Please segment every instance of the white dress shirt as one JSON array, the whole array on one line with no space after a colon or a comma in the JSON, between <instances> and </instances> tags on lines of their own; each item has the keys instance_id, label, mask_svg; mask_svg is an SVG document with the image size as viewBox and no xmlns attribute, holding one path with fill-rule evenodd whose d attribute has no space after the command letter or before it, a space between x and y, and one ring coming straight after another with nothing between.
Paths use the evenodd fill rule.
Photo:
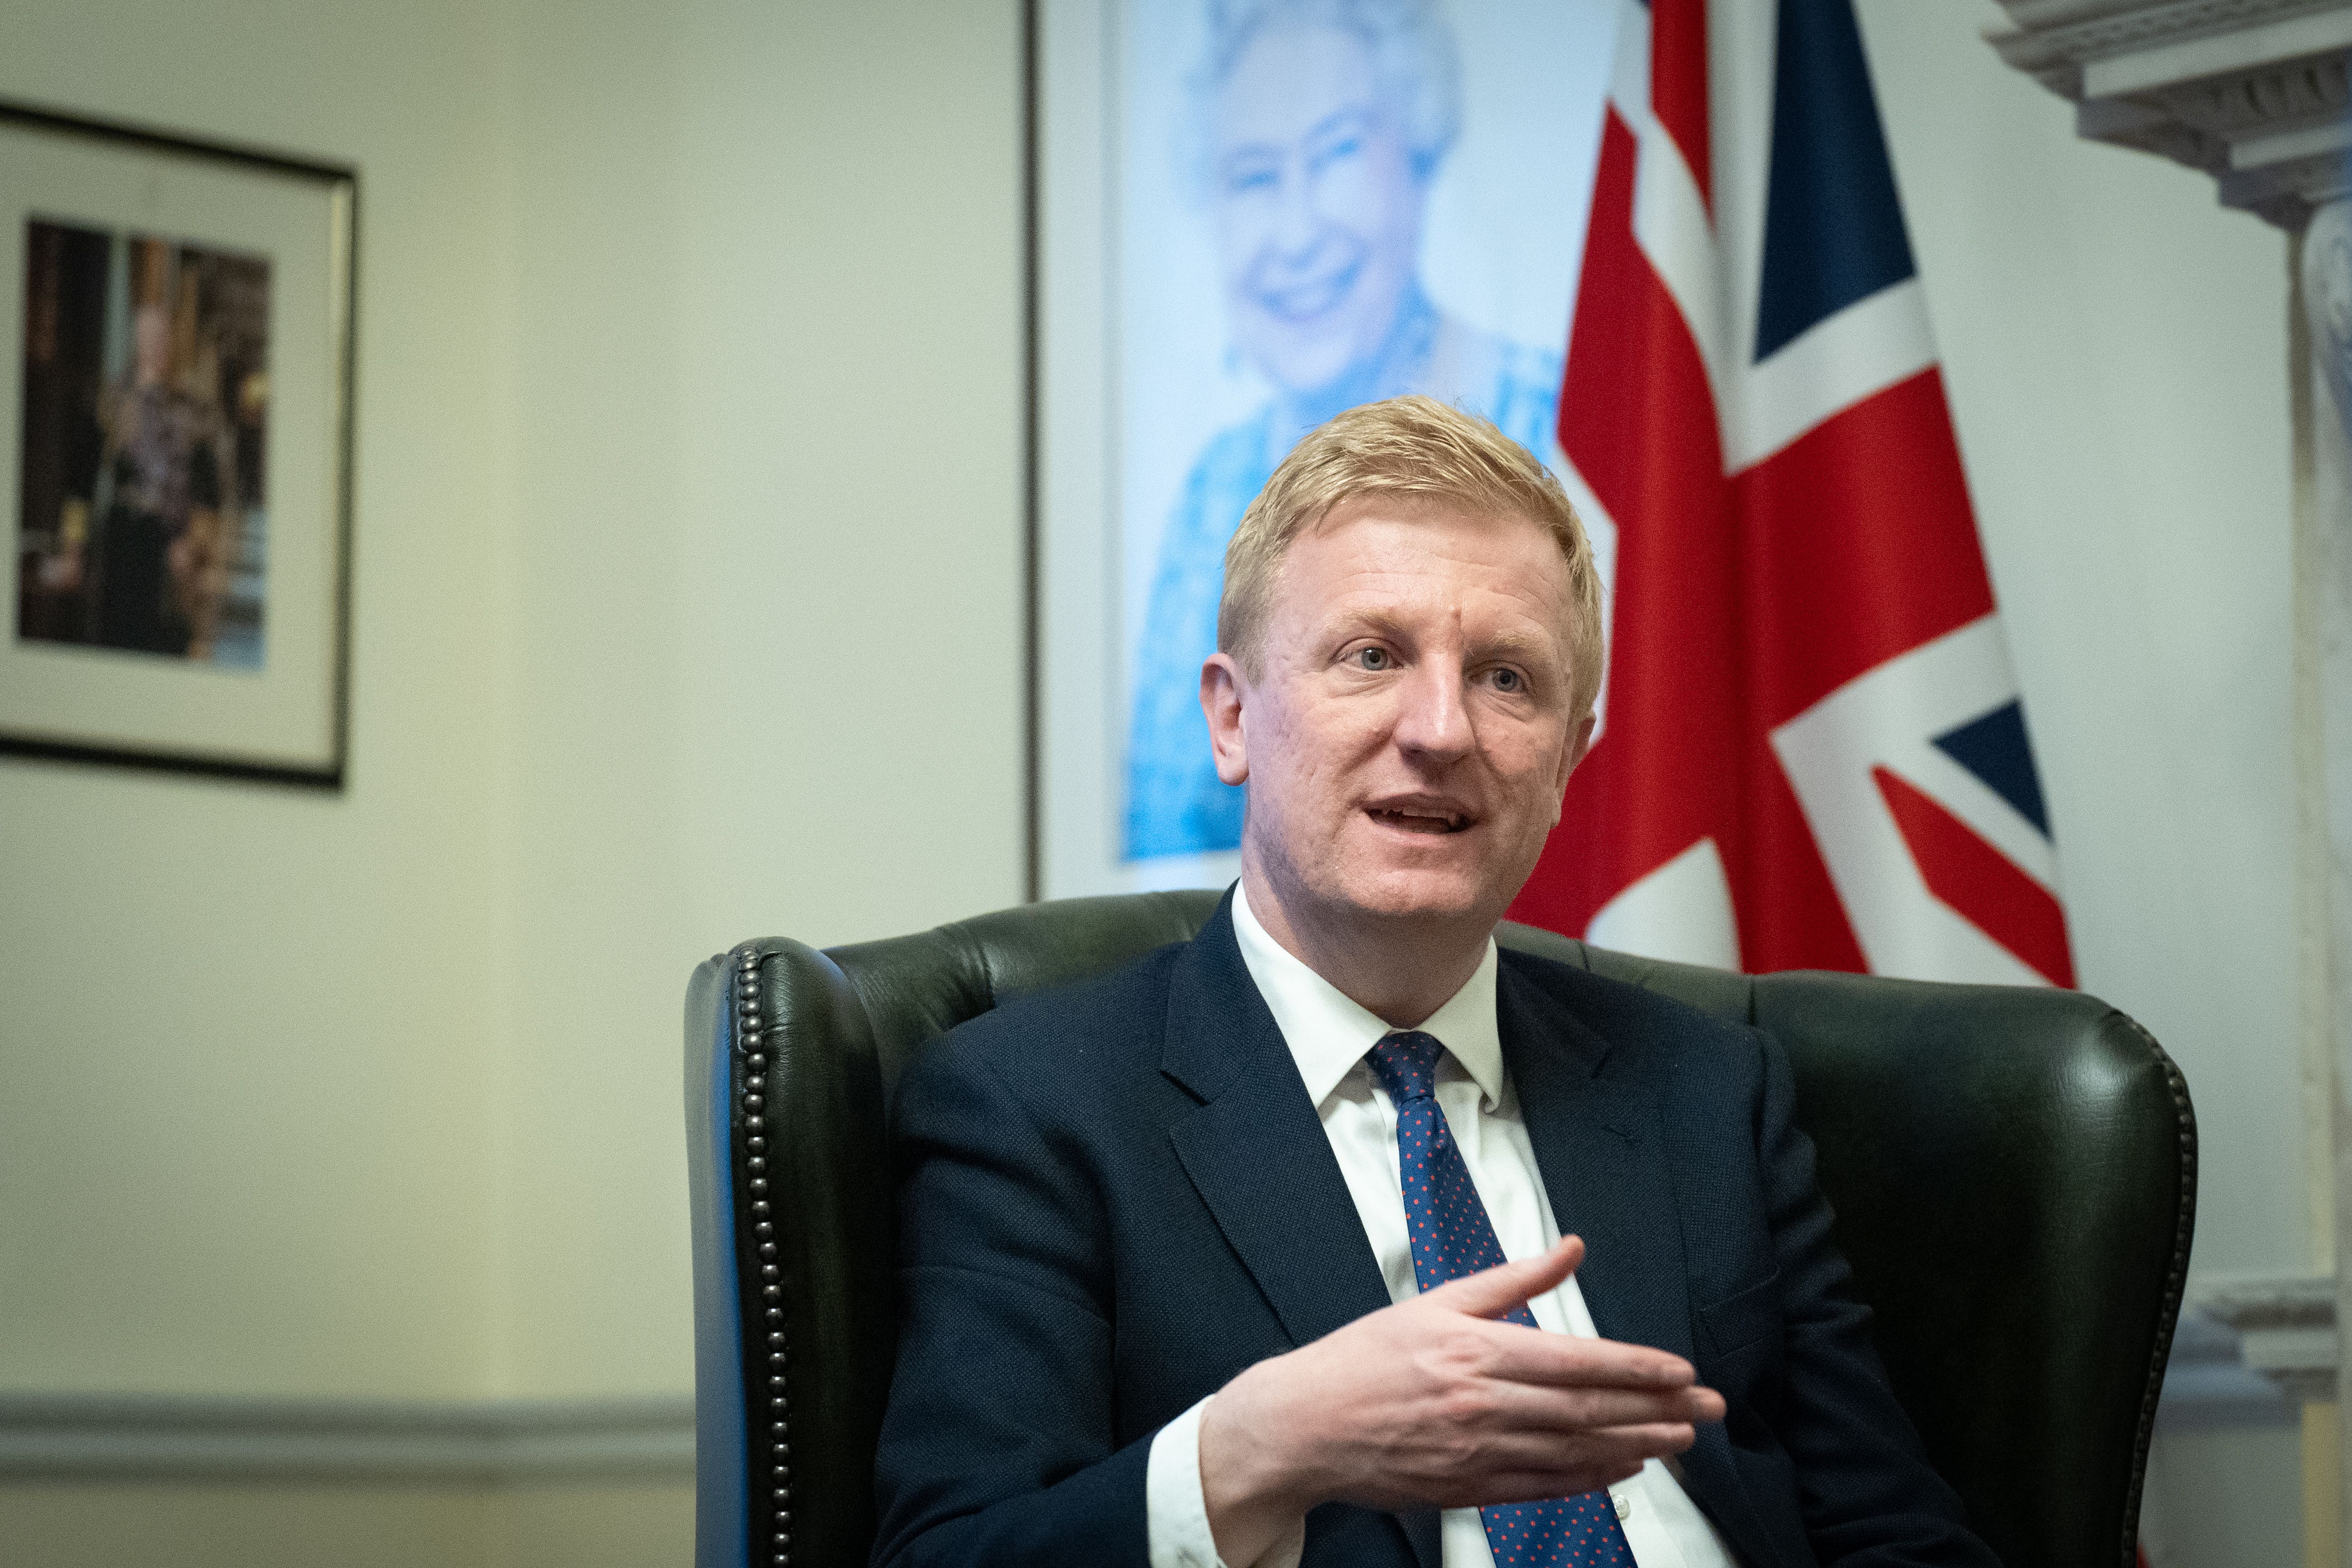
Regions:
<instances>
[{"instance_id":1,"label":"white dress shirt","mask_svg":"<svg viewBox=\"0 0 2352 1568\"><path fill-rule=\"evenodd\" d=\"M1232 913L1242 956L1287 1042L1339 1166L1393 1302L1410 1299L1418 1290L1404 1216L1394 1108L1363 1059L1390 1027L1330 985L1268 936L1236 884ZM1560 1235L1502 1058L1496 1000L1497 956L1491 938L1478 969L1420 1029L1444 1044L1433 1092L1508 1260L1539 1256ZM1197 1437L1206 1398L1162 1428L1151 1444L1147 1469L1147 1521L1151 1568L1228 1568L1215 1552L1202 1495ZM1638 1568L1732 1568L1737 1560L1725 1540L1684 1491L1672 1463L1652 1459L1637 1476L1610 1489ZM1461 1507L1442 1513L1443 1568L1495 1568L1478 1510ZM1528 1305L1538 1327L1591 1337L1596 1332L1573 1276ZM1297 1568L1305 1543L1303 1519L1250 1568Z\"/></svg>"}]
</instances>

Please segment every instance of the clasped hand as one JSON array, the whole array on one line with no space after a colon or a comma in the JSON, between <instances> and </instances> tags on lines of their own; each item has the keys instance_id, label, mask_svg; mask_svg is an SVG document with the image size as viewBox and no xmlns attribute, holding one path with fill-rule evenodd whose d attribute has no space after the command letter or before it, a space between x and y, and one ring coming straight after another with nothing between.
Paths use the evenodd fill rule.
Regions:
<instances>
[{"instance_id":1,"label":"clasped hand","mask_svg":"<svg viewBox=\"0 0 2352 1568\"><path fill-rule=\"evenodd\" d=\"M1681 1451L1695 1442L1695 1423L1723 1418L1722 1396L1697 1385L1689 1362L1654 1348L1556 1333L1500 1321L1516 1306L1559 1287L1583 1260L1582 1241L1570 1236L1540 1257L1472 1274L1361 1318L1302 1348L1253 1365L1219 1391L1202 1415L1199 1462L1212 1533L1227 1563L1251 1563L1311 1507L1332 1500L1387 1510L1463 1507L1569 1496L1631 1478L1647 1459Z\"/></svg>"}]
</instances>

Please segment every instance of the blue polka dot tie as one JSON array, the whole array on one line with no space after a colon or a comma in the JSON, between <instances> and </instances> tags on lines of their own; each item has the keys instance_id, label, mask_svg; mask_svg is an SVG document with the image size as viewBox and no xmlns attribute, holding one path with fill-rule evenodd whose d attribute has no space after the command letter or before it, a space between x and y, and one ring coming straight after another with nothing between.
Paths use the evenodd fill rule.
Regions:
<instances>
[{"instance_id":1,"label":"blue polka dot tie","mask_svg":"<svg viewBox=\"0 0 2352 1568\"><path fill-rule=\"evenodd\" d=\"M1424 1032L1399 1031L1386 1036L1370 1051L1367 1062L1395 1106L1404 1207L1417 1285L1423 1292L1454 1279L1503 1264L1505 1256L1433 1092L1441 1042ZM1497 1568L1634 1568L1633 1553L1608 1493L1594 1490L1570 1498L1483 1507L1480 1513ZM1507 1321L1532 1328L1535 1320L1524 1303L1508 1312Z\"/></svg>"}]
</instances>

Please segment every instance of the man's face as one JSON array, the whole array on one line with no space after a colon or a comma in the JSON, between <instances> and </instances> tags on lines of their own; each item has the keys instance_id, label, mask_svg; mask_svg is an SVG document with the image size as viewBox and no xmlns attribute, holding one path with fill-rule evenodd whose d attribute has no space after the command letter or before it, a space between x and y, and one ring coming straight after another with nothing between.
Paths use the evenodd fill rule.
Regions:
<instances>
[{"instance_id":1,"label":"man's face","mask_svg":"<svg viewBox=\"0 0 2352 1568\"><path fill-rule=\"evenodd\" d=\"M1417 257L1423 192L1393 120L1380 103L1368 49L1347 33L1327 28L1278 27L1260 34L1244 50L1219 95L1213 172L1215 216L1230 318L1239 347L1274 381L1294 391L1320 389L1379 349L1391 329Z\"/></svg>"},{"instance_id":2,"label":"man's face","mask_svg":"<svg viewBox=\"0 0 2352 1568\"><path fill-rule=\"evenodd\" d=\"M1570 772L1589 742L1592 720L1571 716L1566 632L1572 596L1566 565L1553 539L1533 520L1408 508L1378 500L1341 508L1292 545L1279 568L1255 682L1223 653L1212 660L1202 685L1221 778L1249 785L1244 851L1295 919L1378 917L1498 918L1531 872L1559 810Z\"/></svg>"}]
</instances>

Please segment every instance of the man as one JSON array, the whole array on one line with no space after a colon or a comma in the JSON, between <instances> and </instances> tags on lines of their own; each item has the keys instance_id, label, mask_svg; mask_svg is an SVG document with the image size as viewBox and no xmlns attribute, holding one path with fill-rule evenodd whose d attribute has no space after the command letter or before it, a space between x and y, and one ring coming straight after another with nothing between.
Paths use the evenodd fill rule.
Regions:
<instances>
[{"instance_id":1,"label":"man","mask_svg":"<svg viewBox=\"0 0 2352 1568\"><path fill-rule=\"evenodd\" d=\"M1789 1062L1770 1039L1570 967L1497 952L1491 931L1535 862L1591 735L1601 664L1599 595L1589 547L1556 480L1491 426L1421 397L1343 413L1286 457L1237 530L1202 697L1220 777L1248 788L1241 882L1200 936L1087 984L1006 1006L948 1035L901 1082L903 1338L879 1458L880 1563L1584 1565L1990 1563L1924 1460L1876 1364L1791 1112Z\"/></svg>"}]
</instances>

